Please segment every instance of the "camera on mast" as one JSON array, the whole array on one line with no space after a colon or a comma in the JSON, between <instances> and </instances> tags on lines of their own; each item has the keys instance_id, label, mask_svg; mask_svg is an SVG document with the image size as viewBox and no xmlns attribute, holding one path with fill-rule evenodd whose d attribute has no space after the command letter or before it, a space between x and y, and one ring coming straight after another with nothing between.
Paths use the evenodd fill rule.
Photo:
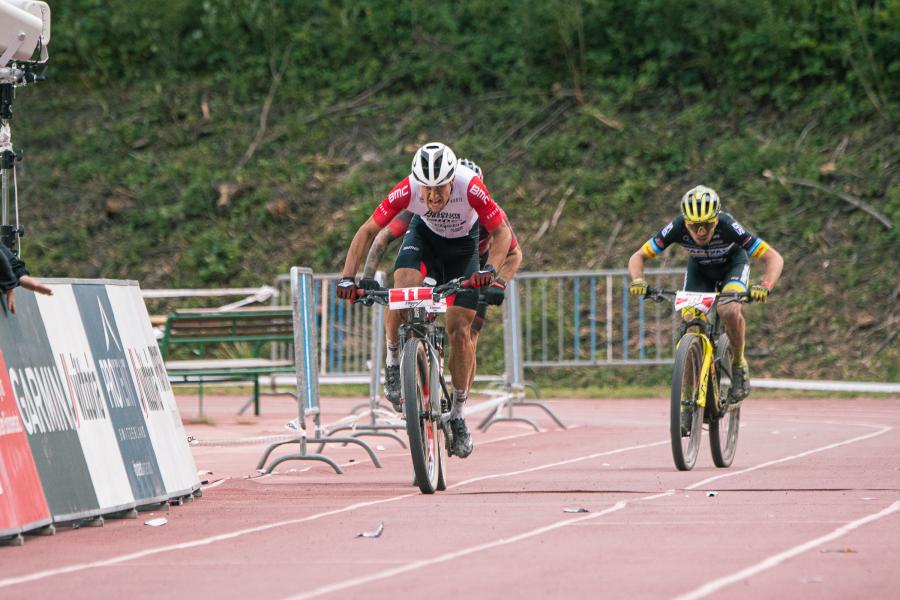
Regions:
<instances>
[{"instance_id":1,"label":"camera on mast","mask_svg":"<svg viewBox=\"0 0 900 600\"><path fill-rule=\"evenodd\" d=\"M0 69L7 67L12 62L45 63L49 57L47 47L50 40L50 30L51 16L50 9L46 2L35 0L0 0Z\"/></svg>"}]
</instances>

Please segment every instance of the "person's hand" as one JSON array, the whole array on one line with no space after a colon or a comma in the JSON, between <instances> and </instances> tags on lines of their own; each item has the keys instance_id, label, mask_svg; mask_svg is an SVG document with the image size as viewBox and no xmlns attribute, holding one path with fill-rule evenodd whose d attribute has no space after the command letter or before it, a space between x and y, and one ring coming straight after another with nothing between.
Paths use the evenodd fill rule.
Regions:
<instances>
[{"instance_id":1,"label":"person's hand","mask_svg":"<svg viewBox=\"0 0 900 600\"><path fill-rule=\"evenodd\" d=\"M771 290L771 284L765 281L763 281L751 286L750 291L751 298L753 302L766 303L769 294Z\"/></svg>"},{"instance_id":2,"label":"person's hand","mask_svg":"<svg viewBox=\"0 0 900 600\"><path fill-rule=\"evenodd\" d=\"M647 282L642 278L637 278L632 280L629 287L629 294L633 296L645 296L649 290Z\"/></svg>"},{"instance_id":3,"label":"person's hand","mask_svg":"<svg viewBox=\"0 0 900 600\"><path fill-rule=\"evenodd\" d=\"M40 294L51 296L53 295L53 290L39 281L30 276L26 275L19 279L20 286Z\"/></svg>"},{"instance_id":4,"label":"person's hand","mask_svg":"<svg viewBox=\"0 0 900 600\"><path fill-rule=\"evenodd\" d=\"M482 290L481 294L488 305L500 306L503 302L505 297L505 284L499 278L486 288Z\"/></svg>"},{"instance_id":5,"label":"person's hand","mask_svg":"<svg viewBox=\"0 0 900 600\"><path fill-rule=\"evenodd\" d=\"M365 277L358 282L357 286L359 289L368 290L381 290L382 286L373 278Z\"/></svg>"},{"instance_id":6,"label":"person's hand","mask_svg":"<svg viewBox=\"0 0 900 600\"><path fill-rule=\"evenodd\" d=\"M486 264L483 269L472 274L469 280L469 284L471 288L482 288L490 285L494 279L496 273L494 268L491 264Z\"/></svg>"},{"instance_id":7,"label":"person's hand","mask_svg":"<svg viewBox=\"0 0 900 600\"><path fill-rule=\"evenodd\" d=\"M356 294L357 286L353 277L342 277L337 284L337 289L336 293L337 297L341 299L355 301L356 299Z\"/></svg>"},{"instance_id":8,"label":"person's hand","mask_svg":"<svg viewBox=\"0 0 900 600\"><path fill-rule=\"evenodd\" d=\"M14 289L10 289L3 292L6 297L6 304L8 307L10 313L15 314Z\"/></svg>"}]
</instances>

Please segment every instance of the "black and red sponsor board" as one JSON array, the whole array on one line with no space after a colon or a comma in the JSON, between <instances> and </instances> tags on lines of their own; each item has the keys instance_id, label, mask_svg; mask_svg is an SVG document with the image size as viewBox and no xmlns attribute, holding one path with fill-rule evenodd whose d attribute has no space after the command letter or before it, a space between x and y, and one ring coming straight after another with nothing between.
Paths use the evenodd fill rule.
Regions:
<instances>
[{"instance_id":1,"label":"black and red sponsor board","mask_svg":"<svg viewBox=\"0 0 900 600\"><path fill-rule=\"evenodd\" d=\"M34 295L30 293L16 293L16 314L0 315L0 350L5 360L3 372L16 403L35 467L40 477L44 498L54 521L62 521L94 516L100 513L98 502L76 429L76 416L62 377L59 373ZM33 483L29 483L25 489L33 489ZM17 497L19 493L17 488L12 491Z\"/></svg>"},{"instance_id":2,"label":"black and red sponsor board","mask_svg":"<svg viewBox=\"0 0 900 600\"><path fill-rule=\"evenodd\" d=\"M50 513L25 431L13 393L3 354L0 351L0 537L6 537L51 523Z\"/></svg>"}]
</instances>

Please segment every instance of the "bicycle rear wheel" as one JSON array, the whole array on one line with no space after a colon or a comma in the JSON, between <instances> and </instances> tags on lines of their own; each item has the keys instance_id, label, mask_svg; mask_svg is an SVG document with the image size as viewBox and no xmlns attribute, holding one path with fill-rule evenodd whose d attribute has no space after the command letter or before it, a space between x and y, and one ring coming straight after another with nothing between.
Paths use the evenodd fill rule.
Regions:
<instances>
[{"instance_id":1,"label":"bicycle rear wheel","mask_svg":"<svg viewBox=\"0 0 900 600\"><path fill-rule=\"evenodd\" d=\"M692 469L697 459L702 431L703 409L698 403L699 395L700 375L703 359L703 344L698 336L690 334L681 339L675 357L672 381L670 409L670 433L673 459L678 470L685 471Z\"/></svg>"},{"instance_id":2,"label":"bicycle rear wheel","mask_svg":"<svg viewBox=\"0 0 900 600\"><path fill-rule=\"evenodd\" d=\"M431 417L431 399L435 393L429 387L430 360L424 340L415 338L407 341L404 345L401 362L401 386L409 445L415 476L415 482L423 493L432 494L437 490L440 474L440 434L437 420Z\"/></svg>"},{"instance_id":3,"label":"bicycle rear wheel","mask_svg":"<svg viewBox=\"0 0 900 600\"><path fill-rule=\"evenodd\" d=\"M715 411L715 418L711 418L709 425L710 448L713 461L717 467L724 468L731 466L735 456L740 425L740 404L730 406L727 402L729 387L720 382L719 387L719 400L723 410ZM717 368L719 382L727 376L731 380L732 360L733 356L727 334L723 334L718 338L717 349Z\"/></svg>"}]
</instances>

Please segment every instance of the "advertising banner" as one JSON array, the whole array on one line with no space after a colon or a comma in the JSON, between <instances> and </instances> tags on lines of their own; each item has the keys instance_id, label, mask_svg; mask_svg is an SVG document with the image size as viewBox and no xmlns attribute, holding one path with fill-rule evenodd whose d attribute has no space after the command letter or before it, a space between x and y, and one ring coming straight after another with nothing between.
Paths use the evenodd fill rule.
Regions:
<instances>
[{"instance_id":1,"label":"advertising banner","mask_svg":"<svg viewBox=\"0 0 900 600\"><path fill-rule=\"evenodd\" d=\"M65 389L72 400L76 429L101 511L107 513L135 507L135 497L120 453L110 412L101 389L101 381L83 325L78 317L79 311L71 284L51 284L54 296L36 296L37 301L58 369L62 376Z\"/></svg>"},{"instance_id":2,"label":"advertising banner","mask_svg":"<svg viewBox=\"0 0 900 600\"><path fill-rule=\"evenodd\" d=\"M151 439L160 468L167 492L171 497L189 494L199 486L199 479L180 416L157 343L152 331L148 314L138 285L123 285L108 284L106 288L123 346L141 403L144 408Z\"/></svg>"},{"instance_id":3,"label":"advertising banner","mask_svg":"<svg viewBox=\"0 0 900 600\"><path fill-rule=\"evenodd\" d=\"M138 505L162 501L168 499L145 417L148 412L138 393L131 375L128 356L120 335L120 329L108 297L105 284L77 283L72 286L100 385L112 423L116 439L135 500Z\"/></svg>"},{"instance_id":4,"label":"advertising banner","mask_svg":"<svg viewBox=\"0 0 900 600\"><path fill-rule=\"evenodd\" d=\"M26 290L16 290L16 314L0 315L0 350L3 354L10 387L15 398L50 512L54 521L63 521L99 515L98 504L77 431L75 411L63 377L60 373L33 293Z\"/></svg>"},{"instance_id":5,"label":"advertising banner","mask_svg":"<svg viewBox=\"0 0 900 600\"><path fill-rule=\"evenodd\" d=\"M12 535L51 523L50 515L38 473L32 457L28 441L13 393L4 357L0 351L0 537Z\"/></svg>"}]
</instances>

